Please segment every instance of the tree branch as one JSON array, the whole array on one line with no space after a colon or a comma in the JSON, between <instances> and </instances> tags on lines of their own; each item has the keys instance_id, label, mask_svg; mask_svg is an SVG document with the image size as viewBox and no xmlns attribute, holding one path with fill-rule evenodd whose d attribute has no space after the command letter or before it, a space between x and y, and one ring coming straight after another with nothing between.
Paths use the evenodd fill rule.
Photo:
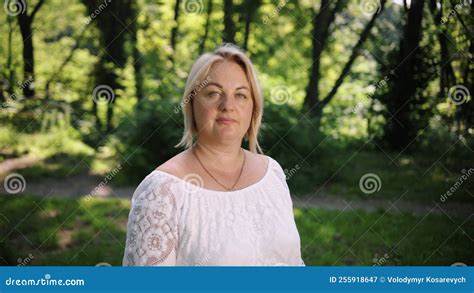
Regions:
<instances>
[{"instance_id":1,"label":"tree branch","mask_svg":"<svg viewBox=\"0 0 474 293\"><path fill-rule=\"evenodd\" d=\"M383 11L386 1L387 0L382 0L381 3L380 12L375 12L371 19L367 24L361 34L359 39L357 43L353 49L350 57L348 61L344 67L340 75L332 89L327 95L321 102L324 106L331 101L330 100L336 95L338 89L343 82L344 78L349 72L353 63L358 56L360 49L370 34L370 31L375 23L377 18Z\"/></svg>"},{"instance_id":2,"label":"tree branch","mask_svg":"<svg viewBox=\"0 0 474 293\"><path fill-rule=\"evenodd\" d=\"M467 35L470 40L472 38L470 30L468 28L457 11L455 8L456 4L451 0L450 1L450 2L452 6L452 11L453 9L458 19L466 32Z\"/></svg>"},{"instance_id":3,"label":"tree branch","mask_svg":"<svg viewBox=\"0 0 474 293\"><path fill-rule=\"evenodd\" d=\"M45 0L39 0L39 2L38 2L29 16L30 20L32 21L34 17L41 7L45 2Z\"/></svg>"},{"instance_id":4,"label":"tree branch","mask_svg":"<svg viewBox=\"0 0 474 293\"><path fill-rule=\"evenodd\" d=\"M88 22L87 24L82 30L75 43L71 48L69 54L59 67L58 69L51 77L46 83L45 87L47 95L49 95L49 88L51 83L55 81L66 65L69 63L73 56L76 50L78 49L80 42L84 36L87 29L92 22Z\"/></svg>"}]
</instances>

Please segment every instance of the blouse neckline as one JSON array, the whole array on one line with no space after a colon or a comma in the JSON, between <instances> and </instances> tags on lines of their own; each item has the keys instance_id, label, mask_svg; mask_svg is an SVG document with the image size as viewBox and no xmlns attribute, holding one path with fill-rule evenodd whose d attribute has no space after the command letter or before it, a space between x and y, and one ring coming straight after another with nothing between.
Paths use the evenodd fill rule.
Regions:
<instances>
[{"instance_id":1,"label":"blouse neckline","mask_svg":"<svg viewBox=\"0 0 474 293\"><path fill-rule=\"evenodd\" d=\"M243 192L247 190L255 187L263 183L269 175L270 171L270 164L272 163L270 158L266 155L268 161L266 170L264 175L258 181L247 186L237 190L227 191L223 191L210 189L193 184L179 177L163 171L154 169L153 172L155 172L163 174L176 180L185 184L191 185L194 188L208 192L213 193L228 194L232 194L238 192Z\"/></svg>"}]
</instances>

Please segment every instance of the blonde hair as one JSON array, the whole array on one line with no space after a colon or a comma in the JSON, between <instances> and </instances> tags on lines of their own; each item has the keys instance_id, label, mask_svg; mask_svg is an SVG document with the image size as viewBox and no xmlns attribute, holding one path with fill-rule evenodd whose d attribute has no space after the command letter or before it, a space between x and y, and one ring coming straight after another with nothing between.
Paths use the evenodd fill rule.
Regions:
<instances>
[{"instance_id":1,"label":"blonde hair","mask_svg":"<svg viewBox=\"0 0 474 293\"><path fill-rule=\"evenodd\" d=\"M244 137L248 140L249 150L254 153L263 153L258 141L258 135L261 123L263 112L263 98L260 86L258 82L255 69L249 58L236 46L232 44L224 44L211 53L206 53L200 56L195 62L189 74L180 106L182 110L184 118L184 130L183 135L180 141L175 147L182 147L189 148L193 145L194 137L197 133L197 129L194 117L192 100L202 88L204 88L210 80L208 74L212 65L219 61L233 61L240 65L244 70L250 85L250 89L254 103L252 116L250 125Z\"/></svg>"}]
</instances>

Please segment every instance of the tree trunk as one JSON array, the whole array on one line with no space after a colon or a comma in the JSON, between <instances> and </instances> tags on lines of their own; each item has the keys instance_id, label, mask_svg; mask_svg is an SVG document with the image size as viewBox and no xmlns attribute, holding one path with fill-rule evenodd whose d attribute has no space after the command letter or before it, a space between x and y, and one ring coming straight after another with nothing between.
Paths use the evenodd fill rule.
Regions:
<instances>
[{"instance_id":1,"label":"tree trunk","mask_svg":"<svg viewBox=\"0 0 474 293\"><path fill-rule=\"evenodd\" d=\"M12 38L13 32L12 21L12 17L8 16L7 15L8 31L8 54L7 58L8 78L7 94L11 97L14 95L14 88L13 88L15 81L15 77L13 65L12 61L13 57L12 52Z\"/></svg>"},{"instance_id":2,"label":"tree trunk","mask_svg":"<svg viewBox=\"0 0 474 293\"><path fill-rule=\"evenodd\" d=\"M329 28L334 19L337 12L340 11L346 1L342 0L337 1L333 10L330 9L330 5L331 1L327 0L322 0L319 13L314 13L313 18L312 45L312 67L310 73L309 83L306 90L306 96L304 102L304 106L307 111L309 111L311 117L314 118L320 119L324 105L321 105L319 98L320 97L319 88L319 82L321 77L320 72L320 57L326 45L329 33Z\"/></svg>"},{"instance_id":3,"label":"tree trunk","mask_svg":"<svg viewBox=\"0 0 474 293\"><path fill-rule=\"evenodd\" d=\"M205 44L208 37L210 24L211 20L211 17L213 9L213 0L209 0L207 8L208 7L207 11L205 28L203 37L202 38L199 48L199 55L202 55L204 52L205 48Z\"/></svg>"},{"instance_id":4,"label":"tree trunk","mask_svg":"<svg viewBox=\"0 0 474 293\"><path fill-rule=\"evenodd\" d=\"M32 25L34 18L36 14L44 3L46 0L40 0L33 9L29 15L28 12L28 4L26 0L24 1L25 7L25 11L21 13L17 16L18 21L22 38L23 48L22 57L23 55L23 72L24 80L22 85L23 93L26 98L30 98L34 97L35 93L34 85L35 77L34 49L33 42L33 38Z\"/></svg>"},{"instance_id":5,"label":"tree trunk","mask_svg":"<svg viewBox=\"0 0 474 293\"><path fill-rule=\"evenodd\" d=\"M128 31L123 25L129 23L133 13L132 2L125 0L118 0L109 2L98 0L81 0L87 8L90 15L95 15L94 12L96 9L101 8L102 12L98 14L92 19L97 25L100 35L100 45L104 52L100 56L95 71L95 87L104 85L112 88L113 92L108 98L107 103L106 131L110 133L113 128L114 105L117 98L116 92L121 86L118 80L116 70L124 67L127 60L127 56L125 50L126 36ZM95 104L93 111L97 112L97 107Z\"/></svg>"},{"instance_id":6,"label":"tree trunk","mask_svg":"<svg viewBox=\"0 0 474 293\"><path fill-rule=\"evenodd\" d=\"M464 85L468 90L472 99L461 105L461 109L463 118L463 122L465 123L465 127L464 132L466 132L466 136L469 129L474 127L474 99L472 98L474 94L474 67L470 64L472 64L472 59L470 60L468 59L464 66L463 75L462 73ZM468 31L466 33L469 38L469 47L468 51L470 57L474 56L474 40L471 35ZM474 1L471 1L470 8L470 15L472 15L474 8ZM457 15L459 18L461 16Z\"/></svg>"},{"instance_id":7,"label":"tree trunk","mask_svg":"<svg viewBox=\"0 0 474 293\"><path fill-rule=\"evenodd\" d=\"M252 7L251 0L246 0L245 3L246 8L245 23L245 28L243 45L243 49L246 51L248 47L248 40L250 33L250 26L252 19Z\"/></svg>"},{"instance_id":8,"label":"tree trunk","mask_svg":"<svg viewBox=\"0 0 474 293\"><path fill-rule=\"evenodd\" d=\"M233 15L234 9L233 4L233 0L224 0L224 29L223 42L236 44L235 43L235 25L233 19Z\"/></svg>"},{"instance_id":9,"label":"tree trunk","mask_svg":"<svg viewBox=\"0 0 474 293\"><path fill-rule=\"evenodd\" d=\"M420 50L419 45L422 32L422 23L424 0L412 0L408 14L403 36L400 42L399 55L397 60L395 73L397 77L394 81L393 86L389 94L387 103L387 108L391 115L384 127L384 139L393 149L400 150L405 149L412 141L416 136L416 130L421 125L414 125L411 117L412 107L412 102L415 97L417 87L417 83L415 79L415 73L418 54Z\"/></svg>"},{"instance_id":10,"label":"tree trunk","mask_svg":"<svg viewBox=\"0 0 474 293\"><path fill-rule=\"evenodd\" d=\"M243 48L246 52L248 49L248 42L250 35L250 28L255 15L259 8L261 4L261 0L246 0L245 3L245 11L246 9L245 18L245 28L243 44Z\"/></svg>"},{"instance_id":11,"label":"tree trunk","mask_svg":"<svg viewBox=\"0 0 474 293\"><path fill-rule=\"evenodd\" d=\"M170 44L173 51L173 53L171 56L171 60L174 61L174 55L176 48L177 36L179 25L179 20L180 10L181 0L177 0L175 1L174 14L174 21L173 26L171 31Z\"/></svg>"},{"instance_id":12,"label":"tree trunk","mask_svg":"<svg viewBox=\"0 0 474 293\"><path fill-rule=\"evenodd\" d=\"M134 1L131 5L132 10L132 14L131 16L132 22L130 26L131 28L130 42L131 42L133 49L133 61L135 84L135 92L138 102L139 102L144 98L143 81L144 80L142 70L143 65L141 60L142 56L141 52L139 51L137 38L138 34L139 26L138 22L139 8L137 2Z\"/></svg>"},{"instance_id":13,"label":"tree trunk","mask_svg":"<svg viewBox=\"0 0 474 293\"><path fill-rule=\"evenodd\" d=\"M446 25L441 23L442 22L443 0L439 1L439 9L438 6L438 1L434 0L430 0L430 10L433 16L435 23L439 26L437 35L438 37L440 48L440 86L438 96L440 99L444 99L447 95L449 88L457 83L453 68L451 63L451 59L448 47L448 41Z\"/></svg>"}]
</instances>

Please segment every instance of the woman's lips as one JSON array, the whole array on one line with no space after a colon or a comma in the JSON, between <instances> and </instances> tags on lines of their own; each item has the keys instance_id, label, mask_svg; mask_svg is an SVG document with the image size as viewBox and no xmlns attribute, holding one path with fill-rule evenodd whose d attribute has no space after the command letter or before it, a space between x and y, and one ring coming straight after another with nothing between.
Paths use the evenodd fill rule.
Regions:
<instances>
[{"instance_id":1,"label":"woman's lips","mask_svg":"<svg viewBox=\"0 0 474 293\"><path fill-rule=\"evenodd\" d=\"M235 122L236 122L236 120L229 118L219 118L216 120L219 124L220 123L227 125L231 124Z\"/></svg>"}]
</instances>

